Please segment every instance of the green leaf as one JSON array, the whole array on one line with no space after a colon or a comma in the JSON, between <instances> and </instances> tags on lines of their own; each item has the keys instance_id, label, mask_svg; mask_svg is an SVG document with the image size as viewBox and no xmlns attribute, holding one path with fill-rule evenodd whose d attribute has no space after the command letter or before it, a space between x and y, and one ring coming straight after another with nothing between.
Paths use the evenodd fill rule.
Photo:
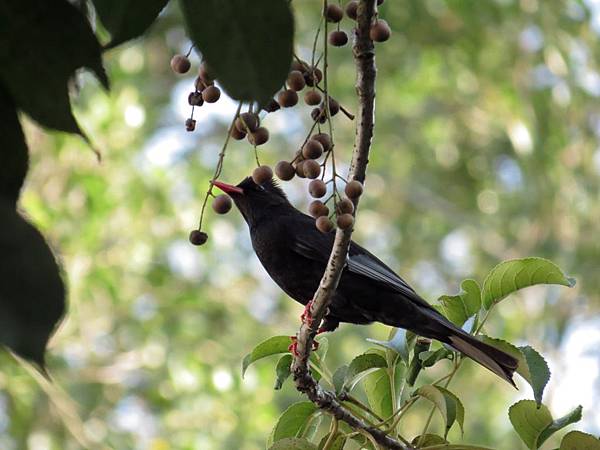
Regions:
<instances>
[{"instance_id":1,"label":"green leaf","mask_svg":"<svg viewBox=\"0 0 600 450\"><path fill-rule=\"evenodd\" d=\"M538 408L536 402L532 400L522 400L512 405L509 409L509 418L514 428L529 449L534 449L538 448L538 441L540 436L544 431L548 427L553 423L552 417L546 406L542 405Z\"/></svg>"},{"instance_id":2,"label":"green leaf","mask_svg":"<svg viewBox=\"0 0 600 450\"><path fill-rule=\"evenodd\" d=\"M332 377L333 384L336 394L338 394L342 392L346 378L348 370L348 365L343 365L338 367L334 373Z\"/></svg>"},{"instance_id":3,"label":"green leaf","mask_svg":"<svg viewBox=\"0 0 600 450\"><path fill-rule=\"evenodd\" d=\"M443 347L442 347L434 351L429 351L421 352L418 356L421 362L422 367L426 368L433 366L437 362L441 360L449 357L452 353L452 352Z\"/></svg>"},{"instance_id":4,"label":"green leaf","mask_svg":"<svg viewBox=\"0 0 600 450\"><path fill-rule=\"evenodd\" d=\"M581 420L582 416L582 406L580 405L570 412L564 416L560 418L553 421L540 435L538 439L538 446L541 446L551 435L560 430L571 424L575 423Z\"/></svg>"},{"instance_id":5,"label":"green leaf","mask_svg":"<svg viewBox=\"0 0 600 450\"><path fill-rule=\"evenodd\" d=\"M535 350L529 346L518 347L525 359L530 377L530 381L529 382L533 390L534 397L538 405L542 403L543 392L550 378L551 373L545 359Z\"/></svg>"},{"instance_id":6,"label":"green leaf","mask_svg":"<svg viewBox=\"0 0 600 450\"><path fill-rule=\"evenodd\" d=\"M293 358L291 354L284 354L278 361L276 368L276 374L277 378L274 388L276 390L282 389L281 388L286 379L290 376L291 372L291 365Z\"/></svg>"},{"instance_id":7,"label":"green leaf","mask_svg":"<svg viewBox=\"0 0 600 450\"><path fill-rule=\"evenodd\" d=\"M269 448L269 450L317 450L317 447L312 443L305 439L301 438L287 438L278 441Z\"/></svg>"},{"instance_id":8,"label":"green leaf","mask_svg":"<svg viewBox=\"0 0 600 450\"><path fill-rule=\"evenodd\" d=\"M215 73L219 82L229 95L236 100L266 102L284 85L291 63L294 31L294 22L289 2L285 0L229 0L225 2L221 0L180 0L188 32L197 48Z\"/></svg>"},{"instance_id":9,"label":"green leaf","mask_svg":"<svg viewBox=\"0 0 600 450\"><path fill-rule=\"evenodd\" d=\"M364 353L354 358L349 365L346 375L344 385L348 390L352 390L358 381L365 376L367 371L372 370L376 368L387 367L387 363L384 357L373 353Z\"/></svg>"},{"instance_id":10,"label":"green leaf","mask_svg":"<svg viewBox=\"0 0 600 450\"><path fill-rule=\"evenodd\" d=\"M478 445L460 444L441 444L437 445L429 446L428 445L427 450L494 450L487 447L483 447Z\"/></svg>"},{"instance_id":11,"label":"green leaf","mask_svg":"<svg viewBox=\"0 0 600 450\"><path fill-rule=\"evenodd\" d=\"M579 431L571 431L564 436L561 442L560 449L558 450L600 450L600 440L592 435Z\"/></svg>"},{"instance_id":12,"label":"green leaf","mask_svg":"<svg viewBox=\"0 0 600 450\"><path fill-rule=\"evenodd\" d=\"M244 358L242 364L242 377L243 377L248 367L253 363L260 359L273 355L283 353L287 353L291 340L289 336L273 336L260 343L248 354Z\"/></svg>"},{"instance_id":13,"label":"green leaf","mask_svg":"<svg viewBox=\"0 0 600 450\"><path fill-rule=\"evenodd\" d=\"M546 362L540 354L532 348L528 346L519 348L503 340L482 335L480 340L511 355L518 360L518 366L516 372L526 380L532 388L536 402L540 405L542 398L544 389L550 377L550 372Z\"/></svg>"},{"instance_id":14,"label":"green leaf","mask_svg":"<svg viewBox=\"0 0 600 450\"><path fill-rule=\"evenodd\" d=\"M321 361L325 361L326 358L329 345L328 339L326 337L322 337L317 340L314 340L319 344L317 350L313 353L316 353Z\"/></svg>"},{"instance_id":15,"label":"green leaf","mask_svg":"<svg viewBox=\"0 0 600 450\"><path fill-rule=\"evenodd\" d=\"M552 262L543 258L533 257L528 258L505 261L499 264L490 271L485 280L483 286L482 299L484 308L489 309L508 295L513 292L526 287L541 284L556 284L571 287L575 285L575 279L566 277L560 269Z\"/></svg>"},{"instance_id":16,"label":"green leaf","mask_svg":"<svg viewBox=\"0 0 600 450\"><path fill-rule=\"evenodd\" d=\"M103 25L111 34L111 42L105 46L108 48L112 48L128 40L142 35L153 23L161 11L167 4L169 0L93 0L94 6L99 17Z\"/></svg>"},{"instance_id":17,"label":"green leaf","mask_svg":"<svg viewBox=\"0 0 600 450\"><path fill-rule=\"evenodd\" d=\"M412 445L422 447L428 447L433 446L437 444L448 444L448 441L442 437L431 433L428 433L424 435L416 436L411 442Z\"/></svg>"},{"instance_id":18,"label":"green leaf","mask_svg":"<svg viewBox=\"0 0 600 450\"><path fill-rule=\"evenodd\" d=\"M0 201L6 201L14 208L16 205L19 195L28 167L28 150L25 139L17 114L13 100L0 83Z\"/></svg>"},{"instance_id":19,"label":"green leaf","mask_svg":"<svg viewBox=\"0 0 600 450\"><path fill-rule=\"evenodd\" d=\"M76 7L65 0L6 0L0 4L0 80L14 100L16 106L42 125L59 130L83 135L72 114L67 85L75 70L81 67L86 67L92 69L104 86L108 88L108 80L102 65L100 46L87 20Z\"/></svg>"},{"instance_id":20,"label":"green leaf","mask_svg":"<svg viewBox=\"0 0 600 450\"><path fill-rule=\"evenodd\" d=\"M423 385L413 393L427 399L433 403L442 416L446 424L445 436L456 421L462 430L464 422L464 407L458 397L454 394L446 389L439 386L429 385Z\"/></svg>"},{"instance_id":21,"label":"green leaf","mask_svg":"<svg viewBox=\"0 0 600 450\"><path fill-rule=\"evenodd\" d=\"M0 344L5 345L19 355L37 364L39 369L45 371L44 356L47 343L65 311L65 290L58 265L50 249L39 231L13 210L14 206L0 199L0 221L2 228L0 235L0 291Z\"/></svg>"},{"instance_id":22,"label":"green leaf","mask_svg":"<svg viewBox=\"0 0 600 450\"><path fill-rule=\"evenodd\" d=\"M476 314L481 309L481 290L479 284L474 280L468 279L461 282L461 291L455 296L444 295L438 298L439 304L435 307L447 318L456 325L460 327L466 322L468 318Z\"/></svg>"},{"instance_id":23,"label":"green leaf","mask_svg":"<svg viewBox=\"0 0 600 450\"><path fill-rule=\"evenodd\" d=\"M393 403L394 399L391 398L390 380L386 368L379 368L374 371L366 375L363 379L363 384L368 401L371 408L374 412L384 419L390 417L393 413Z\"/></svg>"},{"instance_id":24,"label":"green leaf","mask_svg":"<svg viewBox=\"0 0 600 450\"><path fill-rule=\"evenodd\" d=\"M307 421L316 410L317 412L317 407L311 402L306 401L293 404L285 410L279 418L268 439L267 443L267 447L270 447L273 443L286 438L296 437L300 431L304 428Z\"/></svg>"},{"instance_id":25,"label":"green leaf","mask_svg":"<svg viewBox=\"0 0 600 450\"><path fill-rule=\"evenodd\" d=\"M333 439L328 448L328 450L343 450L347 439L341 433L337 432L332 439ZM326 434L320 441L318 446L318 450L322 450L327 442L331 434Z\"/></svg>"}]
</instances>

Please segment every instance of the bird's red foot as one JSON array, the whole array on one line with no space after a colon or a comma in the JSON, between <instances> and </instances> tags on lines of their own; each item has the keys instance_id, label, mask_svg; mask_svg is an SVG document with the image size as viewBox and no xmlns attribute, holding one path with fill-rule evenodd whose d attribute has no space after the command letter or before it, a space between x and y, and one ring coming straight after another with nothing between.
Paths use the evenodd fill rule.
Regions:
<instances>
[{"instance_id":1,"label":"bird's red foot","mask_svg":"<svg viewBox=\"0 0 600 450\"><path fill-rule=\"evenodd\" d=\"M305 306L304 310L300 317L302 322L307 324L306 325L310 327L312 324L313 318L310 310L312 306L313 300L310 300Z\"/></svg>"},{"instance_id":2,"label":"bird's red foot","mask_svg":"<svg viewBox=\"0 0 600 450\"><path fill-rule=\"evenodd\" d=\"M292 342L288 347L288 351L294 355L294 356L298 356L297 347L297 336L290 336L290 338ZM313 340L312 345L312 350L310 351L316 351L319 347L319 342Z\"/></svg>"}]
</instances>

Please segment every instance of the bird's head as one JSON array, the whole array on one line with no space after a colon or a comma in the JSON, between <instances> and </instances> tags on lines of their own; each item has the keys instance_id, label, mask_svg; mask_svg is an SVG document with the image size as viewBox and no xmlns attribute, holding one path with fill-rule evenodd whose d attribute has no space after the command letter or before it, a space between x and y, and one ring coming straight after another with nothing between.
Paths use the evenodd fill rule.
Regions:
<instances>
[{"instance_id":1,"label":"bird's head","mask_svg":"<svg viewBox=\"0 0 600 450\"><path fill-rule=\"evenodd\" d=\"M283 191L274 180L270 180L261 184L256 184L251 177L247 177L237 185L232 185L218 181L213 181L213 185L217 187L230 196L248 224L252 227L262 220L271 217L272 212L279 213L292 207Z\"/></svg>"}]
</instances>

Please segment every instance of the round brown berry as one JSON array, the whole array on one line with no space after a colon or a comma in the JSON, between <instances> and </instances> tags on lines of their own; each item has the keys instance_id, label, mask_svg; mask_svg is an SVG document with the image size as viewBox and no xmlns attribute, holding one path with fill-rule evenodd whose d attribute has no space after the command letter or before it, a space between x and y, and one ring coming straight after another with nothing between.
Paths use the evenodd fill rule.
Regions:
<instances>
[{"instance_id":1,"label":"round brown berry","mask_svg":"<svg viewBox=\"0 0 600 450\"><path fill-rule=\"evenodd\" d=\"M340 47L345 46L348 42L348 36L345 31L340 30L336 30L338 31L332 31L329 35L328 39L330 44L335 47Z\"/></svg>"},{"instance_id":2,"label":"round brown berry","mask_svg":"<svg viewBox=\"0 0 600 450\"><path fill-rule=\"evenodd\" d=\"M212 203L212 207L214 211L218 214L226 214L231 210L232 206L232 200L228 195L222 194L215 197Z\"/></svg>"},{"instance_id":3,"label":"round brown berry","mask_svg":"<svg viewBox=\"0 0 600 450\"><path fill-rule=\"evenodd\" d=\"M177 54L173 56L170 63L172 70L176 73L183 74L188 72L191 66L191 64L189 60L186 56Z\"/></svg>"},{"instance_id":4,"label":"round brown berry","mask_svg":"<svg viewBox=\"0 0 600 450\"><path fill-rule=\"evenodd\" d=\"M301 91L305 87L306 83L302 72L297 70L292 70L288 75L287 84L291 90L297 91Z\"/></svg>"},{"instance_id":5,"label":"round brown berry","mask_svg":"<svg viewBox=\"0 0 600 450\"><path fill-rule=\"evenodd\" d=\"M313 121L317 121L322 124L326 122L327 118L325 113L324 115L324 111L321 108L317 107L318 108L314 108L311 112L311 117Z\"/></svg>"},{"instance_id":6,"label":"round brown berry","mask_svg":"<svg viewBox=\"0 0 600 450\"><path fill-rule=\"evenodd\" d=\"M196 123L196 120L191 118L187 118L185 122L186 131L191 132L195 130Z\"/></svg>"},{"instance_id":7,"label":"round brown berry","mask_svg":"<svg viewBox=\"0 0 600 450\"><path fill-rule=\"evenodd\" d=\"M201 106L205 102L204 101L200 92L191 92L188 96L188 101L189 105L194 106Z\"/></svg>"},{"instance_id":8,"label":"round brown berry","mask_svg":"<svg viewBox=\"0 0 600 450\"><path fill-rule=\"evenodd\" d=\"M308 178L313 179L317 178L320 174L321 173L321 169L320 165L317 161L313 160L305 160L303 163L303 169L304 175Z\"/></svg>"},{"instance_id":9,"label":"round brown berry","mask_svg":"<svg viewBox=\"0 0 600 450\"><path fill-rule=\"evenodd\" d=\"M323 74L321 70L316 67L312 67L314 68L309 68L304 74L305 81L307 85L312 87L319 83L322 79L323 78Z\"/></svg>"},{"instance_id":10,"label":"round brown berry","mask_svg":"<svg viewBox=\"0 0 600 450\"><path fill-rule=\"evenodd\" d=\"M322 144L318 141L313 139L309 139L306 143L302 149L302 154L305 159L316 159L320 157L323 153L323 148Z\"/></svg>"},{"instance_id":11,"label":"round brown berry","mask_svg":"<svg viewBox=\"0 0 600 450\"><path fill-rule=\"evenodd\" d=\"M294 177L295 173L295 169L292 164L286 161L279 161L275 167L275 173L277 177L284 181L289 181Z\"/></svg>"},{"instance_id":12,"label":"round brown berry","mask_svg":"<svg viewBox=\"0 0 600 450\"><path fill-rule=\"evenodd\" d=\"M263 108L266 112L271 113L276 111L280 109L281 108L279 104L275 99L271 99Z\"/></svg>"},{"instance_id":13,"label":"round brown berry","mask_svg":"<svg viewBox=\"0 0 600 450\"><path fill-rule=\"evenodd\" d=\"M324 152L330 151L333 146L331 138L329 134L325 133L317 133L311 137L311 139L319 141L323 147Z\"/></svg>"},{"instance_id":14,"label":"round brown berry","mask_svg":"<svg viewBox=\"0 0 600 450\"><path fill-rule=\"evenodd\" d=\"M356 0L352 0L346 4L345 10L346 14L350 19L355 20L357 19L357 13L358 1Z\"/></svg>"},{"instance_id":15,"label":"round brown berry","mask_svg":"<svg viewBox=\"0 0 600 450\"><path fill-rule=\"evenodd\" d=\"M200 246L207 242L208 238L208 236L206 233L196 229L191 231L189 237L189 242L196 246Z\"/></svg>"},{"instance_id":16,"label":"round brown berry","mask_svg":"<svg viewBox=\"0 0 600 450\"><path fill-rule=\"evenodd\" d=\"M273 172L271 168L265 164L254 169L252 176L254 183L260 185L266 182L271 180L273 176Z\"/></svg>"},{"instance_id":17,"label":"round brown berry","mask_svg":"<svg viewBox=\"0 0 600 450\"><path fill-rule=\"evenodd\" d=\"M354 218L352 214L346 213L342 214L337 217L337 225L339 228L344 230L352 227L354 223Z\"/></svg>"},{"instance_id":18,"label":"round brown berry","mask_svg":"<svg viewBox=\"0 0 600 450\"><path fill-rule=\"evenodd\" d=\"M293 60L291 64L290 71L296 70L302 72L302 73L306 71L308 67L308 65L306 62L297 60Z\"/></svg>"},{"instance_id":19,"label":"round brown berry","mask_svg":"<svg viewBox=\"0 0 600 450\"><path fill-rule=\"evenodd\" d=\"M300 178L306 178L306 176L304 170L304 165L305 161L301 160L296 163L295 171L297 176Z\"/></svg>"},{"instance_id":20,"label":"round brown berry","mask_svg":"<svg viewBox=\"0 0 600 450\"><path fill-rule=\"evenodd\" d=\"M295 90L287 89L279 92L277 99L279 104L283 107L292 107L296 105L298 101L298 95Z\"/></svg>"},{"instance_id":21,"label":"round brown berry","mask_svg":"<svg viewBox=\"0 0 600 450\"><path fill-rule=\"evenodd\" d=\"M242 131L239 130L236 126L232 127L230 134L233 139L237 140L241 140L245 138L246 136L246 132Z\"/></svg>"},{"instance_id":22,"label":"round brown berry","mask_svg":"<svg viewBox=\"0 0 600 450\"><path fill-rule=\"evenodd\" d=\"M387 22L382 19L378 19L371 27L369 35L372 40L376 42L385 42L390 38L391 34L391 30Z\"/></svg>"},{"instance_id":23,"label":"round brown berry","mask_svg":"<svg viewBox=\"0 0 600 450\"><path fill-rule=\"evenodd\" d=\"M248 138L251 144L258 146L262 145L269 140L269 132L267 128L263 127L258 127L255 132L248 134Z\"/></svg>"},{"instance_id":24,"label":"round brown berry","mask_svg":"<svg viewBox=\"0 0 600 450\"><path fill-rule=\"evenodd\" d=\"M309 204L309 208L308 210L310 215L316 218L323 216L327 217L329 214L329 209L322 201L318 200L314 200Z\"/></svg>"},{"instance_id":25,"label":"round brown berry","mask_svg":"<svg viewBox=\"0 0 600 450\"><path fill-rule=\"evenodd\" d=\"M310 90L306 92L304 96L304 100L307 105L312 106L318 105L321 101L321 95L318 91L314 90Z\"/></svg>"},{"instance_id":26,"label":"round brown berry","mask_svg":"<svg viewBox=\"0 0 600 450\"><path fill-rule=\"evenodd\" d=\"M337 203L337 210L338 214L352 214L354 211L354 206L351 200L344 198Z\"/></svg>"},{"instance_id":27,"label":"round brown berry","mask_svg":"<svg viewBox=\"0 0 600 450\"><path fill-rule=\"evenodd\" d=\"M199 70L199 75L198 75L206 85L210 85L213 84L213 80L215 79L214 75L209 67L206 62L204 62L200 65Z\"/></svg>"},{"instance_id":28,"label":"round brown berry","mask_svg":"<svg viewBox=\"0 0 600 450\"><path fill-rule=\"evenodd\" d=\"M341 21L343 17L343 11L342 7L337 4L331 3L333 4L328 4L325 11L325 16L328 22L336 23Z\"/></svg>"},{"instance_id":29,"label":"round brown berry","mask_svg":"<svg viewBox=\"0 0 600 450\"><path fill-rule=\"evenodd\" d=\"M327 191L327 187L325 182L321 180L315 179L310 182L308 188L310 195L314 198L319 198L323 197L326 193Z\"/></svg>"},{"instance_id":30,"label":"round brown berry","mask_svg":"<svg viewBox=\"0 0 600 450\"><path fill-rule=\"evenodd\" d=\"M345 187L345 193L348 198L353 199L360 197L363 191L363 186L360 182L356 180L351 180Z\"/></svg>"},{"instance_id":31,"label":"round brown berry","mask_svg":"<svg viewBox=\"0 0 600 450\"><path fill-rule=\"evenodd\" d=\"M259 126L259 117L255 114L248 112L244 112L238 117L235 122L235 126L238 130L246 132L250 131L251 132L255 132Z\"/></svg>"},{"instance_id":32,"label":"round brown berry","mask_svg":"<svg viewBox=\"0 0 600 450\"><path fill-rule=\"evenodd\" d=\"M340 108L339 102L338 102L330 96L328 100L329 102L329 108L330 116L334 116L339 112ZM324 109L326 104L322 104L322 109Z\"/></svg>"},{"instance_id":33,"label":"round brown berry","mask_svg":"<svg viewBox=\"0 0 600 450\"><path fill-rule=\"evenodd\" d=\"M316 226L318 230L324 233L327 233L333 230L334 226L330 219L326 216L321 216L316 219Z\"/></svg>"},{"instance_id":34,"label":"round brown berry","mask_svg":"<svg viewBox=\"0 0 600 450\"><path fill-rule=\"evenodd\" d=\"M208 85L200 78L202 77L197 77L195 80L194 84L196 91L200 92L201 93Z\"/></svg>"},{"instance_id":35,"label":"round brown berry","mask_svg":"<svg viewBox=\"0 0 600 450\"><path fill-rule=\"evenodd\" d=\"M202 92L202 99L208 103L213 103L219 100L221 93L220 89L217 87L213 85L214 86L209 86L205 88Z\"/></svg>"}]
</instances>

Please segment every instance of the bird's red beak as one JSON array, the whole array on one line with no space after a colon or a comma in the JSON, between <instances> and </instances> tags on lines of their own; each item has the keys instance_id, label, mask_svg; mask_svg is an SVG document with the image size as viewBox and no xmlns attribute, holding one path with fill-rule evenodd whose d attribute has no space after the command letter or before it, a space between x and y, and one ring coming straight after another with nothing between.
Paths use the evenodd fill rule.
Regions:
<instances>
[{"instance_id":1,"label":"bird's red beak","mask_svg":"<svg viewBox=\"0 0 600 450\"><path fill-rule=\"evenodd\" d=\"M242 188L215 180L216 181L212 181L212 184L223 191L224 192L228 194L232 194L232 193L244 195L244 192Z\"/></svg>"}]
</instances>

